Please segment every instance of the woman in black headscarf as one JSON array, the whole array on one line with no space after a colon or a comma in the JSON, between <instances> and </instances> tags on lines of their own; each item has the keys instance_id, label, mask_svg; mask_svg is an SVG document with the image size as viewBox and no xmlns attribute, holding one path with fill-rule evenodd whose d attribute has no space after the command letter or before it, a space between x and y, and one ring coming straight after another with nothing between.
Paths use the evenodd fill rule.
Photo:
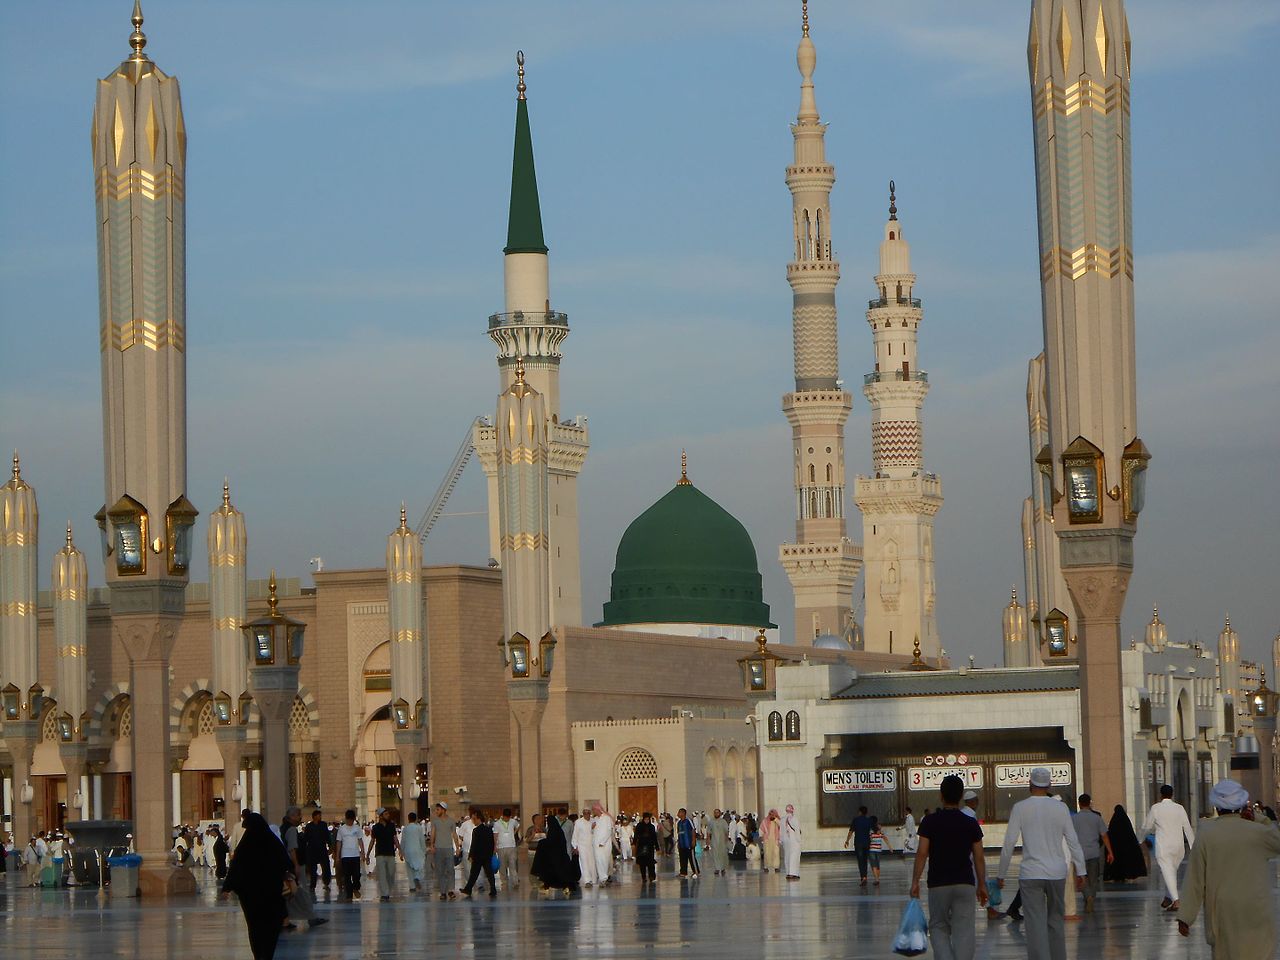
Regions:
<instances>
[{"instance_id":1,"label":"woman in black headscarf","mask_svg":"<svg viewBox=\"0 0 1280 960\"><path fill-rule=\"evenodd\" d=\"M220 895L224 897L233 892L237 894L244 913L254 960L269 960L273 958L285 914L285 887L295 885L293 866L282 843L272 832L265 819L260 814L249 812L243 818L244 832L235 849Z\"/></svg>"},{"instance_id":2,"label":"woman in black headscarf","mask_svg":"<svg viewBox=\"0 0 1280 960\"><path fill-rule=\"evenodd\" d=\"M1116 805L1108 826L1108 835L1114 857L1114 861L1105 866L1104 879L1109 882L1126 882L1130 880L1147 876L1148 870L1142 849L1134 830L1132 823L1121 805Z\"/></svg>"},{"instance_id":3,"label":"woman in black headscarf","mask_svg":"<svg viewBox=\"0 0 1280 960\"><path fill-rule=\"evenodd\" d=\"M554 816L547 816L546 837L537 847L530 869L531 875L541 881L544 890L564 889L566 893L578 886L580 875L579 868L570 858L566 841L559 819Z\"/></svg>"}]
</instances>

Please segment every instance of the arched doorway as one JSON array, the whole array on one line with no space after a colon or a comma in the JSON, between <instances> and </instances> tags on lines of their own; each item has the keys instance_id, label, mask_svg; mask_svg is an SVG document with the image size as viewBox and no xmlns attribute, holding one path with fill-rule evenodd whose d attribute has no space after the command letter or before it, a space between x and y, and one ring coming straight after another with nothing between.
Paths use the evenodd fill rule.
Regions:
<instances>
[{"instance_id":1,"label":"arched doorway","mask_svg":"<svg viewBox=\"0 0 1280 960\"><path fill-rule=\"evenodd\" d=\"M616 780L618 788L617 812L635 816L648 812L657 815L660 811L658 800L658 770L656 758L644 748L631 748L620 754L616 766Z\"/></svg>"}]
</instances>

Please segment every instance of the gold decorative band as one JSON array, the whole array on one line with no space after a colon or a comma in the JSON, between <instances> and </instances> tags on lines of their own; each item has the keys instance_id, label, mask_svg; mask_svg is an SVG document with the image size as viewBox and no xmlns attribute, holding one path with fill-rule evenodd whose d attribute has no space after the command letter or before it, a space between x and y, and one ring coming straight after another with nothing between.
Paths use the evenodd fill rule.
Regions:
<instances>
[{"instance_id":1,"label":"gold decorative band","mask_svg":"<svg viewBox=\"0 0 1280 960\"><path fill-rule=\"evenodd\" d=\"M211 558L210 562L212 567L234 567L241 566L245 560L241 555L235 554L221 554Z\"/></svg>"},{"instance_id":2,"label":"gold decorative band","mask_svg":"<svg viewBox=\"0 0 1280 960\"><path fill-rule=\"evenodd\" d=\"M414 630L400 630L392 632L392 639L397 642L406 643L411 643L419 641L422 637L420 631Z\"/></svg>"},{"instance_id":3,"label":"gold decorative band","mask_svg":"<svg viewBox=\"0 0 1280 960\"><path fill-rule=\"evenodd\" d=\"M1090 79L1085 79L1061 88L1051 79L1047 79L1033 90L1033 111L1035 119L1039 119L1051 109L1062 115L1071 116L1083 109L1091 109L1101 115L1106 116L1118 110L1129 111L1130 95L1127 85L1118 81L1106 87Z\"/></svg>"},{"instance_id":4,"label":"gold decorative band","mask_svg":"<svg viewBox=\"0 0 1280 960\"><path fill-rule=\"evenodd\" d=\"M95 177L95 195L96 199L122 200L136 194L150 200L161 199L171 194L176 201L185 201L185 189L182 177L169 168L154 175L134 166L114 176L102 166Z\"/></svg>"},{"instance_id":5,"label":"gold decorative band","mask_svg":"<svg viewBox=\"0 0 1280 960\"><path fill-rule=\"evenodd\" d=\"M225 618L217 618L212 620L212 624L214 629L219 631L224 630L238 630L242 625L242 620L235 617L227 617Z\"/></svg>"},{"instance_id":6,"label":"gold decorative band","mask_svg":"<svg viewBox=\"0 0 1280 960\"><path fill-rule=\"evenodd\" d=\"M0 615L7 616L23 617L36 612L36 604L17 601L4 604L0 604Z\"/></svg>"},{"instance_id":7,"label":"gold decorative band","mask_svg":"<svg viewBox=\"0 0 1280 960\"><path fill-rule=\"evenodd\" d=\"M1065 275L1076 281L1090 272L1097 272L1109 278L1118 277L1122 271L1128 278L1133 279L1133 254L1127 247L1121 246L1108 250L1090 242L1072 251L1055 246L1042 254L1041 263L1042 282L1057 274Z\"/></svg>"},{"instance_id":8,"label":"gold decorative band","mask_svg":"<svg viewBox=\"0 0 1280 960\"><path fill-rule=\"evenodd\" d=\"M142 319L134 319L118 324L109 324L102 327L100 334L100 346L102 351L112 348L122 352L132 347L140 345L151 350L157 350L162 347L171 347L181 352L185 352L185 332L183 326L171 318L158 324Z\"/></svg>"},{"instance_id":9,"label":"gold decorative band","mask_svg":"<svg viewBox=\"0 0 1280 960\"><path fill-rule=\"evenodd\" d=\"M74 658L84 657L86 653L86 648L82 645L69 644L57 648L57 657Z\"/></svg>"},{"instance_id":10,"label":"gold decorative band","mask_svg":"<svg viewBox=\"0 0 1280 960\"><path fill-rule=\"evenodd\" d=\"M0 535L0 545L7 546L26 546L29 542L33 544L37 541L33 536L29 541L26 533L22 531L16 531Z\"/></svg>"},{"instance_id":11,"label":"gold decorative band","mask_svg":"<svg viewBox=\"0 0 1280 960\"><path fill-rule=\"evenodd\" d=\"M81 598L81 592L75 588L67 588L65 589L59 589L55 590L53 596L55 601L75 601Z\"/></svg>"},{"instance_id":12,"label":"gold decorative band","mask_svg":"<svg viewBox=\"0 0 1280 960\"><path fill-rule=\"evenodd\" d=\"M390 579L392 583L412 583L415 579L415 573L412 571L401 571L391 574Z\"/></svg>"},{"instance_id":13,"label":"gold decorative band","mask_svg":"<svg viewBox=\"0 0 1280 960\"><path fill-rule=\"evenodd\" d=\"M548 548L548 537L542 533L534 534L522 533L513 535L509 534L503 535L500 539L500 549L510 549L516 551L524 549L535 550Z\"/></svg>"},{"instance_id":14,"label":"gold decorative band","mask_svg":"<svg viewBox=\"0 0 1280 960\"><path fill-rule=\"evenodd\" d=\"M523 447L517 449L500 451L499 458L502 462L509 464L523 463L532 465L542 462L546 456L541 449L533 450Z\"/></svg>"}]
</instances>

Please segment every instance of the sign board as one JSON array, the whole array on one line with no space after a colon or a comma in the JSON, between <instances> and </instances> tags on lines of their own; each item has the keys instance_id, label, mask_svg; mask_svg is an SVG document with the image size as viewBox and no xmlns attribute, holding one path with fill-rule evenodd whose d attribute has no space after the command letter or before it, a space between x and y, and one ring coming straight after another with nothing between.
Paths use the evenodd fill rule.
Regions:
<instances>
[{"instance_id":1,"label":"sign board","mask_svg":"<svg viewBox=\"0 0 1280 960\"><path fill-rule=\"evenodd\" d=\"M822 788L824 793L887 792L897 790L896 770L892 768L876 768L874 769L828 769L822 771Z\"/></svg>"},{"instance_id":2,"label":"sign board","mask_svg":"<svg viewBox=\"0 0 1280 960\"><path fill-rule=\"evenodd\" d=\"M1034 763L1030 764L999 764L995 765L996 788L1003 789L1028 788L1030 784L1030 773L1036 766L1045 766L1050 770L1052 786L1064 786L1072 783L1072 769L1069 763Z\"/></svg>"},{"instance_id":3,"label":"sign board","mask_svg":"<svg viewBox=\"0 0 1280 960\"><path fill-rule=\"evenodd\" d=\"M984 784L983 768L979 766L932 766L928 767L908 767L908 788L913 791L937 791L943 779L951 774L962 778L967 789L980 789Z\"/></svg>"}]
</instances>

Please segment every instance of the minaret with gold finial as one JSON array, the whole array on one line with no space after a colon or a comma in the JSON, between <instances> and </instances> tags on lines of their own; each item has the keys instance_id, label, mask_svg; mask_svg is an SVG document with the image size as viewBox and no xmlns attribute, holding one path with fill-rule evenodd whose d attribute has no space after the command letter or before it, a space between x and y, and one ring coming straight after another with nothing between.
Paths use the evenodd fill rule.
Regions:
<instances>
[{"instance_id":1,"label":"minaret with gold finial","mask_svg":"<svg viewBox=\"0 0 1280 960\"><path fill-rule=\"evenodd\" d=\"M91 132L98 244L106 502L100 515L109 550L105 565L114 634L131 662L130 689L133 716L132 777L135 846L143 858L139 884L145 896L194 891L194 879L185 868L169 868L172 818L169 737L156 735L169 727L169 658L184 611L196 511L187 498L186 416L185 183L186 138L178 80L162 71L146 54L141 5L134 3L131 54L98 83Z\"/></svg>"},{"instance_id":2,"label":"minaret with gold finial","mask_svg":"<svg viewBox=\"0 0 1280 960\"><path fill-rule=\"evenodd\" d=\"M224 766L226 817L232 823L239 816L248 784L244 763L247 737L246 718L240 715L241 699L248 689L248 661L242 629L246 619L247 573L247 535L244 515L231 502L229 481L224 480L221 505L210 514L207 537L210 586L210 604L212 655L212 686L219 705L215 733Z\"/></svg>"},{"instance_id":3,"label":"minaret with gold finial","mask_svg":"<svg viewBox=\"0 0 1280 960\"><path fill-rule=\"evenodd\" d=\"M1004 667L1027 667L1035 665L1032 659L1028 637L1026 608L1019 602L1016 588L1013 588L1010 603L1004 609L1002 620L1002 631L1004 647Z\"/></svg>"},{"instance_id":4,"label":"minaret with gold finial","mask_svg":"<svg viewBox=\"0 0 1280 960\"><path fill-rule=\"evenodd\" d=\"M1237 727L1246 729L1252 726L1249 705L1245 702L1248 691L1242 689L1239 641L1239 634L1231 625L1230 616L1225 616L1224 626L1218 637L1218 656L1219 676L1221 692L1224 698L1230 698L1237 716Z\"/></svg>"},{"instance_id":5,"label":"minaret with gold finial","mask_svg":"<svg viewBox=\"0 0 1280 960\"><path fill-rule=\"evenodd\" d=\"M549 535L553 543L547 591L552 623L577 626L582 623L577 481L590 445L586 417L564 418L561 411L559 378L562 344L570 332L566 315L550 306L548 250L544 239L525 80L525 59L522 51L517 53L517 103L507 243L504 249L505 310L488 319L488 335L497 347L501 391L513 385L517 358L522 360L527 385L541 395L548 420L547 438L550 510ZM491 557L500 558L499 508L497 427L477 426L472 440L488 480Z\"/></svg>"},{"instance_id":6,"label":"minaret with gold finial","mask_svg":"<svg viewBox=\"0 0 1280 960\"><path fill-rule=\"evenodd\" d=\"M408 527L406 506L401 504L399 526L388 538L386 558L392 709L395 742L401 765L402 799L407 803L412 797L423 745L426 720L426 666L422 573L423 557L422 542L415 532Z\"/></svg>"},{"instance_id":7,"label":"minaret with gold finial","mask_svg":"<svg viewBox=\"0 0 1280 960\"><path fill-rule=\"evenodd\" d=\"M38 685L37 590L38 505L35 490L23 479L17 451L13 454L11 479L0 488L0 683L4 688L6 707L3 714L3 736L12 759L13 791L23 791L29 784L34 748L39 739L38 706L33 709L32 690ZM12 809L14 838L23 842L30 835L32 803L15 802ZM10 701L17 709L7 709Z\"/></svg>"},{"instance_id":8,"label":"minaret with gold finial","mask_svg":"<svg viewBox=\"0 0 1280 960\"><path fill-rule=\"evenodd\" d=\"M800 108L791 129L794 143L794 162L785 170L793 205L793 258L786 269L793 296L794 391L783 396L782 408L791 426L796 522L795 541L780 545L779 559L795 591L795 642L809 646L818 635L845 635L852 619L853 588L861 566L861 550L848 539L846 522L844 427L853 402L839 380L835 291L841 272L832 247L830 195L836 172L825 156L825 130L816 105L813 80L817 54L810 36L807 2L802 4L802 32L796 60L802 78Z\"/></svg>"},{"instance_id":9,"label":"minaret with gold finial","mask_svg":"<svg viewBox=\"0 0 1280 960\"><path fill-rule=\"evenodd\" d=\"M60 727L70 728L70 739L63 739L58 743L67 784L67 816L74 819L84 818L88 791L86 759L88 677L87 664L87 568L84 554L74 545L72 527L68 522L64 547L55 555L51 578L56 656L56 693Z\"/></svg>"}]
</instances>

